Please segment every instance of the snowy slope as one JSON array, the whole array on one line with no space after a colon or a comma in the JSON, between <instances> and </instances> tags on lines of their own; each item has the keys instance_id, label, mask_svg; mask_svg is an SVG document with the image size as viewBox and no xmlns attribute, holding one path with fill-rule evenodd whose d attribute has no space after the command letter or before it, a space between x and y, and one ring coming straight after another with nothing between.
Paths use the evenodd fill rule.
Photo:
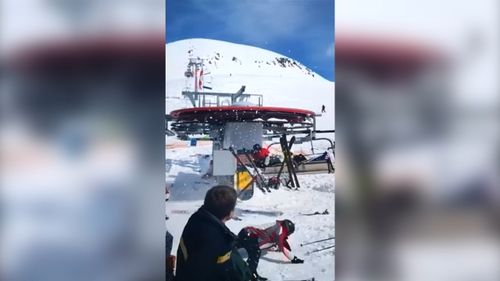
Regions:
<instances>
[{"instance_id":1,"label":"snowy slope","mask_svg":"<svg viewBox=\"0 0 500 281\"><path fill-rule=\"evenodd\" d=\"M238 201L235 213L240 220L232 220L225 223L236 235L243 226L265 226L277 220L290 219L296 224L296 231L289 239L293 254L305 260L305 264L292 264L287 261L283 254L275 252L263 252L258 271L261 275L274 281L289 280L299 280L305 278L315 277L319 281L334 281L334 249L313 253L309 252L323 247L335 245L335 240L327 241L302 247L301 243L327 238L335 235L335 191L334 182L335 178L333 174L318 174L316 175L299 175L300 189L296 191L283 187L268 194L264 194L257 189L253 198L247 201ZM167 230L174 236L173 253L175 255L183 228L190 216L202 205L205 192L216 183L211 179L205 179L201 177L204 164L203 155L210 153L211 146L207 143L203 143L196 147L173 148L167 151L167 158L172 165L167 176L171 194L170 199L166 204L166 213L169 218L166 222ZM327 209L330 215L302 216L316 211L322 212Z\"/></svg>"},{"instance_id":2,"label":"snowy slope","mask_svg":"<svg viewBox=\"0 0 500 281\"><path fill-rule=\"evenodd\" d=\"M334 83L327 80L305 67L297 61L277 53L254 47L207 39L190 39L167 44L167 97L166 102L167 112L180 108L190 107L189 103L182 99L181 91L193 86L193 82L183 77L190 56L204 58L210 75L205 76L205 83L211 86L215 92L236 92L242 85L246 86L246 93L264 95L264 106L281 106L308 109L320 113L321 106L325 104L327 112L317 118L318 129L334 129ZM236 214L240 220L231 220L227 224L230 229L237 234L243 226L260 226L272 223L278 219L288 218L296 223L296 232L289 239L294 254L305 260L304 264L291 264L285 261L283 254L272 252L264 252L258 269L259 273L272 281L291 280L314 277L320 281L334 281L334 251L330 250L314 253L309 251L326 246L334 245L334 241L330 241L308 246L300 247L300 243L334 236L335 231L334 216L334 206L335 190L333 174L321 174L317 175L299 175L301 189L293 191L283 187L268 194L263 194L257 189L253 198L237 204ZM167 168L167 184L171 191L170 199L166 205L166 212L170 219L166 221L167 228L174 236L173 254L175 254L183 228L190 215L201 206L205 193L215 183L211 178L201 178L207 168L211 151L211 141L200 141L196 147L189 147L187 143L167 136L166 164ZM331 215L311 216L300 215L306 213L323 212L327 208ZM304 151L308 149L308 144L296 145L295 151ZM334 135L327 135L333 139Z\"/></svg>"},{"instance_id":3,"label":"snowy slope","mask_svg":"<svg viewBox=\"0 0 500 281\"><path fill-rule=\"evenodd\" d=\"M232 93L238 91L243 84L247 87L245 93L264 95L264 106L277 106L296 107L310 110L319 113L322 105L326 106L327 114L322 117L318 118L318 129L334 129L334 83L325 79L303 65L299 62L280 54L270 51L255 47L207 39L188 39L167 44L166 50L167 56L167 112L181 108L190 107L188 101L182 99L181 91L193 87L194 82L184 77L191 51L193 57L203 58L210 74L205 76L205 84L211 86L215 92L228 92Z\"/></svg>"}]
</instances>

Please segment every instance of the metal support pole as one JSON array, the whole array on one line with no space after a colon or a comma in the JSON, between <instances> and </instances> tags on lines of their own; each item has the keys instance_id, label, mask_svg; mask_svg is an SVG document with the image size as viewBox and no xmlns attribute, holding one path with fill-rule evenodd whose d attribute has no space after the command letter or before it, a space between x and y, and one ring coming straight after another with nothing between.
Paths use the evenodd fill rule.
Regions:
<instances>
[{"instance_id":1,"label":"metal support pole","mask_svg":"<svg viewBox=\"0 0 500 281\"><path fill-rule=\"evenodd\" d=\"M316 116L313 116L313 130L311 135L313 140L314 139L316 138L316 132L315 134L316 130Z\"/></svg>"}]
</instances>

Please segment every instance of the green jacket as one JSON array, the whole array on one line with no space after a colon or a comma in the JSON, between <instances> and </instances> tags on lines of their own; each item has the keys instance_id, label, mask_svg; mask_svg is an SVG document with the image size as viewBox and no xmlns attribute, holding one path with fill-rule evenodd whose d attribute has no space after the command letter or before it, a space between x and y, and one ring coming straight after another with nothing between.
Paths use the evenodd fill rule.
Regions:
<instances>
[{"instance_id":1,"label":"green jacket","mask_svg":"<svg viewBox=\"0 0 500 281\"><path fill-rule=\"evenodd\" d=\"M177 253L176 277L175 281L246 281L250 280L250 272L247 265L235 248L235 241L236 237L222 222L203 207L201 207L198 211L191 216L186 225L183 232Z\"/></svg>"}]
</instances>

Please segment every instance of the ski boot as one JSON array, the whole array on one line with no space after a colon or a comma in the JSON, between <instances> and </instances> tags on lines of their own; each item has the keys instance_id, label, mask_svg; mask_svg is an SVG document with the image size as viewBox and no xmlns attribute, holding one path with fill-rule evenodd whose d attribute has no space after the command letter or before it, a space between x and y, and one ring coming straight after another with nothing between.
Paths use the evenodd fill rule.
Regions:
<instances>
[{"instance_id":1,"label":"ski boot","mask_svg":"<svg viewBox=\"0 0 500 281\"><path fill-rule=\"evenodd\" d=\"M253 272L255 273L252 273L252 277L251 281L267 281L268 279L264 277L260 276L259 276L257 272Z\"/></svg>"}]
</instances>

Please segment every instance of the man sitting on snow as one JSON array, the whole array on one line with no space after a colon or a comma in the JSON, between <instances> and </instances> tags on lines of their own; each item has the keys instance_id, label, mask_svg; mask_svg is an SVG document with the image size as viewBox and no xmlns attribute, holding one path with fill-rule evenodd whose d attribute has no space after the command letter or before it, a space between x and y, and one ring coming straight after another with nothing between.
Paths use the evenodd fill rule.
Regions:
<instances>
[{"instance_id":1,"label":"man sitting on snow","mask_svg":"<svg viewBox=\"0 0 500 281\"><path fill-rule=\"evenodd\" d=\"M291 248L287 241L289 235L293 233L295 229L294 223L287 219L280 221L278 219L274 225L265 229L261 229L254 227L246 227L241 230L238 235L237 244L237 248L244 248L248 254L247 262L250 269L255 280L263 281L267 279L258 275L257 272L257 268L261 253L261 250L270 250L279 251L283 253L291 263L303 263L304 261L291 254Z\"/></svg>"},{"instance_id":2,"label":"man sitting on snow","mask_svg":"<svg viewBox=\"0 0 500 281\"><path fill-rule=\"evenodd\" d=\"M227 227L225 223L232 218L237 200L237 194L233 187L218 185L208 190L205 196L204 203L189 219L182 233L177 252L177 267L175 281L247 281L251 280L251 273L247 265L234 246L236 242L236 236Z\"/></svg>"}]
</instances>

